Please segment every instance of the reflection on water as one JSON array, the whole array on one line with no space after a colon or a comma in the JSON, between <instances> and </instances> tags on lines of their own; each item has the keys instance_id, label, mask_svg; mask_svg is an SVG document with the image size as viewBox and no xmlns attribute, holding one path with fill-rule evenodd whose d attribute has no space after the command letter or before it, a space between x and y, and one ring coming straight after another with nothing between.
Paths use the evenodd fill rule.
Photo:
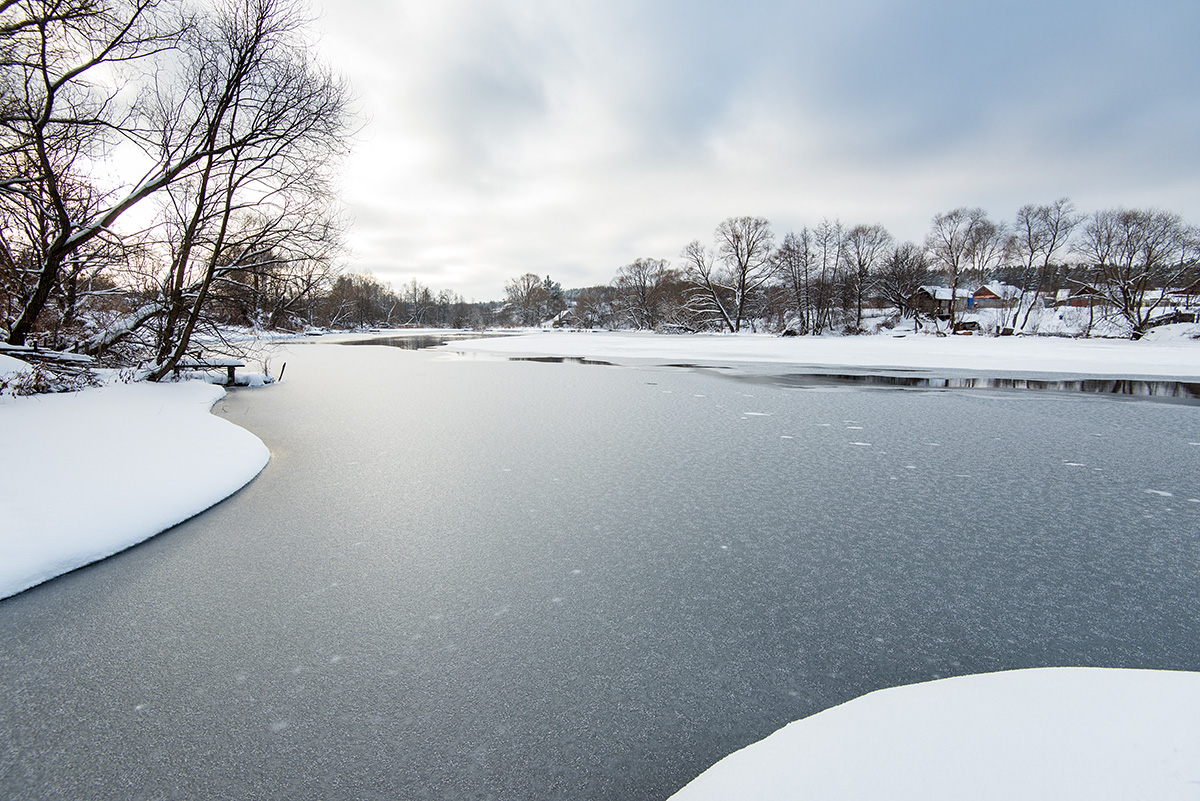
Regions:
<instances>
[{"instance_id":1,"label":"reflection on water","mask_svg":"<svg viewBox=\"0 0 1200 801\"><path fill-rule=\"evenodd\" d=\"M1187 403L1200 403L1200 382L1117 379L1086 379L1064 380L987 377L941 377L908 375L906 369L890 369L885 373L794 373L774 375L723 373L735 379L790 388L809 389L840 387L886 388L936 390L975 389L1026 390L1077 393L1183 401ZM347 345L381 345L413 350L433 348L460 340L512 336L505 333L447 332L448 333L381 336L339 343ZM510 356L509 361L613 366L613 362L582 357L546 356ZM688 363L669 363L661 367L700 370L730 370L729 366Z\"/></svg>"},{"instance_id":2,"label":"reflection on water","mask_svg":"<svg viewBox=\"0 0 1200 801\"><path fill-rule=\"evenodd\" d=\"M463 333L448 332L435 334L421 334L386 336L376 336L365 339L339 342L344 345L378 345L394 347L410 350L420 350L437 347L452 342L463 340L510 336L510 334L486 333L475 332Z\"/></svg>"},{"instance_id":3,"label":"reflection on water","mask_svg":"<svg viewBox=\"0 0 1200 801\"><path fill-rule=\"evenodd\" d=\"M613 366L613 362L577 357L539 356L525 356L523 357L510 357L508 361L523 362L554 363L567 363L589 365Z\"/></svg>"},{"instance_id":4,"label":"reflection on water","mask_svg":"<svg viewBox=\"0 0 1200 801\"><path fill-rule=\"evenodd\" d=\"M930 389L991 389L1075 392L1106 395L1170 399L1200 402L1200 383L1190 382L1118 379L1095 379L1055 380L987 377L962 377L954 378L880 374L805 374L738 376L755 382L793 388L815 388L847 386Z\"/></svg>"}]
</instances>

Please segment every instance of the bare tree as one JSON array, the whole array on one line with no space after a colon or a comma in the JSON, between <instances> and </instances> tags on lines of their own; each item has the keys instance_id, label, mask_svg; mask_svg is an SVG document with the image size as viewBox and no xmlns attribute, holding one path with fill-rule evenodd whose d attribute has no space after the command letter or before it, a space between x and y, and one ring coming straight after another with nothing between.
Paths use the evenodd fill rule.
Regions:
<instances>
[{"instance_id":1,"label":"bare tree","mask_svg":"<svg viewBox=\"0 0 1200 801\"><path fill-rule=\"evenodd\" d=\"M845 229L840 220L824 218L812 231L812 243L815 261L815 279L811 287L810 298L813 305L813 333L818 334L835 327L834 315L837 302L837 289L845 265L842 244Z\"/></svg>"},{"instance_id":2,"label":"bare tree","mask_svg":"<svg viewBox=\"0 0 1200 801\"><path fill-rule=\"evenodd\" d=\"M1075 252L1091 265L1082 285L1084 290L1112 307L1128 325L1133 339L1142 337L1160 309L1167 301L1167 290L1188 274L1200 256L1200 234L1174 213L1159 210L1119 209L1096 211L1084 224Z\"/></svg>"},{"instance_id":3,"label":"bare tree","mask_svg":"<svg viewBox=\"0 0 1200 801\"><path fill-rule=\"evenodd\" d=\"M684 273L693 283L693 297L696 308L719 318L731 334L739 332L764 289L774 276L773 235L768 221L758 217L727 218L715 230L715 250L710 252L695 240L683 250Z\"/></svg>"},{"instance_id":4,"label":"bare tree","mask_svg":"<svg viewBox=\"0 0 1200 801\"><path fill-rule=\"evenodd\" d=\"M314 324L314 308L321 294L330 290L335 276L335 268L330 258L313 257L310 248L297 254L273 248L255 259L242 261L236 268L221 271L214 284L212 293L214 302L213 319L226 323L267 330L301 327Z\"/></svg>"},{"instance_id":5,"label":"bare tree","mask_svg":"<svg viewBox=\"0 0 1200 801\"><path fill-rule=\"evenodd\" d=\"M977 215L971 228L969 245L967 253L967 269L965 273L970 281L969 289L975 289L984 284L991 273L1002 265L1007 257L1010 238L1007 223L993 221L977 209L972 211Z\"/></svg>"},{"instance_id":6,"label":"bare tree","mask_svg":"<svg viewBox=\"0 0 1200 801\"><path fill-rule=\"evenodd\" d=\"M0 153L19 166L0 179L0 202L8 240L13 216L21 215L38 230L36 245L22 247L28 291L20 291L20 313L9 317L7 340L19 344L38 326L53 292L59 292L62 321L71 321L78 298L106 263L139 280L142 298L75 345L86 352L102 353L153 325L156 341L152 375L163 376L182 355L210 300L260 292L269 276L275 287L292 286L271 316L277 318L326 279L341 235L326 180L345 139L347 94L343 85L315 63L301 30L305 21L294 0L220 0L197 19L166 0L12 0L0 3L0 78L6 91L0 107ZM89 189L81 171L110 159L115 146L140 147L149 168L123 185L102 191ZM130 209L153 197L161 198L162 218L151 231L118 232L116 225ZM157 259L170 265L160 279L146 280ZM292 270L298 281L276 281Z\"/></svg>"},{"instance_id":7,"label":"bare tree","mask_svg":"<svg viewBox=\"0 0 1200 801\"><path fill-rule=\"evenodd\" d=\"M156 116L158 145L206 154L168 187L172 213L171 268L164 291L165 306L152 380L163 378L185 354L217 275L259 261L264 253L301 240L335 248L337 229L329 223L329 165L337 163L346 138L348 93L343 83L317 64L300 35L306 22L293 0L226 0L212 17L195 26L186 41L189 60L177 93L162 95ZM239 215L252 218L248 236L236 236Z\"/></svg>"},{"instance_id":8,"label":"bare tree","mask_svg":"<svg viewBox=\"0 0 1200 801\"><path fill-rule=\"evenodd\" d=\"M982 208L960 208L934 216L925 244L934 266L941 269L951 282L950 323L952 329L955 323L955 313L960 294L960 284L965 275L974 274L980 281L988 266L994 266L1002 254L1003 228L990 221Z\"/></svg>"},{"instance_id":9,"label":"bare tree","mask_svg":"<svg viewBox=\"0 0 1200 801\"><path fill-rule=\"evenodd\" d=\"M22 344L35 325L69 258L100 237L111 236L113 225L129 209L171 182L200 156L186 153L181 159L159 164L126 190L80 203L68 187L79 184L81 163L103 158L116 141L136 135L138 119L120 99L120 87L112 78L166 50L176 48L190 23L160 0L10 0L0 5L0 78L4 99L0 107L1 151L21 168L0 180L0 196L7 204L29 203L42 228L32 286L8 332L9 344Z\"/></svg>"},{"instance_id":10,"label":"bare tree","mask_svg":"<svg viewBox=\"0 0 1200 801\"><path fill-rule=\"evenodd\" d=\"M774 236L766 219L758 217L739 217L726 219L716 229L717 254L725 266L729 284L733 291L734 313L734 331L739 331L753 303L757 300L761 291L774 277L774 263L772 259L774 244Z\"/></svg>"},{"instance_id":11,"label":"bare tree","mask_svg":"<svg viewBox=\"0 0 1200 801\"><path fill-rule=\"evenodd\" d=\"M911 314L916 318L918 313L916 307L912 303L912 299L920 287L927 284L929 271L928 260L924 249L911 242L905 242L889 248L882 260L876 282L876 286L881 296L890 304L898 309L902 317Z\"/></svg>"},{"instance_id":12,"label":"bare tree","mask_svg":"<svg viewBox=\"0 0 1200 801\"><path fill-rule=\"evenodd\" d=\"M862 331L863 300L871 285L871 278L893 241L891 234L881 224L865 225L860 224L849 229L842 238L843 257L847 266L848 281L856 312L855 331Z\"/></svg>"},{"instance_id":13,"label":"bare tree","mask_svg":"<svg viewBox=\"0 0 1200 801\"><path fill-rule=\"evenodd\" d=\"M804 335L813 331L815 326L812 316L812 276L814 257L809 229L805 227L799 233L789 232L775 253L776 273L786 289L787 305L791 307L793 317L798 334Z\"/></svg>"},{"instance_id":14,"label":"bare tree","mask_svg":"<svg viewBox=\"0 0 1200 801\"><path fill-rule=\"evenodd\" d=\"M400 298L402 302L401 318L405 325L427 325L434 310L436 299L429 287L413 278L400 290Z\"/></svg>"},{"instance_id":15,"label":"bare tree","mask_svg":"<svg viewBox=\"0 0 1200 801\"><path fill-rule=\"evenodd\" d=\"M719 272L712 252L698 240L693 240L682 250L681 257L683 261L682 270L689 283L688 302L688 311L705 325L718 321L721 327L733 333L737 330L729 309L733 305L732 294Z\"/></svg>"},{"instance_id":16,"label":"bare tree","mask_svg":"<svg viewBox=\"0 0 1200 801\"><path fill-rule=\"evenodd\" d=\"M400 300L394 294L370 274L340 274L334 281L330 290L320 299L318 315L322 323L330 328L347 329L360 329L374 325L385 324L390 320Z\"/></svg>"},{"instance_id":17,"label":"bare tree","mask_svg":"<svg viewBox=\"0 0 1200 801\"><path fill-rule=\"evenodd\" d=\"M595 328L610 328L618 318L618 314L614 309L616 297L618 290L610 286L597 286L585 288L579 291L576 297L574 309L575 325L580 328L590 329Z\"/></svg>"},{"instance_id":18,"label":"bare tree","mask_svg":"<svg viewBox=\"0 0 1200 801\"><path fill-rule=\"evenodd\" d=\"M516 325L533 326L543 321L542 315L546 305L546 290L543 280L535 273L527 273L508 281L505 285L509 314Z\"/></svg>"},{"instance_id":19,"label":"bare tree","mask_svg":"<svg viewBox=\"0 0 1200 801\"><path fill-rule=\"evenodd\" d=\"M613 283L612 303L614 312L628 325L640 330L653 330L666 321L671 308L673 299L670 289L677 275L666 259L640 258L619 268Z\"/></svg>"},{"instance_id":20,"label":"bare tree","mask_svg":"<svg viewBox=\"0 0 1200 801\"><path fill-rule=\"evenodd\" d=\"M1025 309L1024 317L1020 327L1024 328L1037 299L1053 285L1055 259L1069 247L1071 235L1083 218L1075 212L1074 204L1064 196L1050 204L1022 206L1017 212L1009 242L1009 250L1013 258L1020 260L1021 280L1020 293L1011 324L1017 328L1017 316ZM1032 289L1032 296L1026 306L1026 299Z\"/></svg>"}]
</instances>

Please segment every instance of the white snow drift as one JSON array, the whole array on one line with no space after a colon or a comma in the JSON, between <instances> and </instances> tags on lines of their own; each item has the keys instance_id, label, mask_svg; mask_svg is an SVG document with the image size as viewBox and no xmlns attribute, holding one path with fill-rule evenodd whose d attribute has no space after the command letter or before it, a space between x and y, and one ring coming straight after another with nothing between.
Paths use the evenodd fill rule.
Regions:
<instances>
[{"instance_id":1,"label":"white snow drift","mask_svg":"<svg viewBox=\"0 0 1200 801\"><path fill-rule=\"evenodd\" d=\"M808 798L829 801L875 799L926 801L990 800L1105 801L1129 799L1184 800L1200 796L1200 673L1082 668L1045 668L967 676L877 691L786 726L765 739L723 759L672 797L672 801L785 800Z\"/></svg>"},{"instance_id":2,"label":"white snow drift","mask_svg":"<svg viewBox=\"0 0 1200 801\"><path fill-rule=\"evenodd\" d=\"M232 494L258 474L270 458L267 448L255 435L209 413L213 404L224 396L224 389L198 380L181 383L117 385L68 394L0 399L0 599L127 548L194 515Z\"/></svg>"}]
</instances>

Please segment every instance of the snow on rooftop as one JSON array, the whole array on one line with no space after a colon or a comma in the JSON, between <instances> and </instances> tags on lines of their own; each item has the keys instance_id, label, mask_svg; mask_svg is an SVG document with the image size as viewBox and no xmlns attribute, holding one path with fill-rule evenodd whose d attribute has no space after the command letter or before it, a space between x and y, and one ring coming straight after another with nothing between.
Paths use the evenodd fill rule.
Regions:
<instances>
[{"instance_id":1,"label":"snow on rooftop","mask_svg":"<svg viewBox=\"0 0 1200 801\"><path fill-rule=\"evenodd\" d=\"M919 290L925 292L937 300L942 301L948 301L954 297L961 299L965 299L971 297L972 291L961 287L956 290L951 287L932 285L919 286Z\"/></svg>"},{"instance_id":2,"label":"snow on rooftop","mask_svg":"<svg viewBox=\"0 0 1200 801\"><path fill-rule=\"evenodd\" d=\"M1012 300L1021 296L1022 291L1019 287L1001 282L995 281L986 284L980 289L986 289L998 298L1006 300ZM978 294L979 290L975 292Z\"/></svg>"}]
</instances>

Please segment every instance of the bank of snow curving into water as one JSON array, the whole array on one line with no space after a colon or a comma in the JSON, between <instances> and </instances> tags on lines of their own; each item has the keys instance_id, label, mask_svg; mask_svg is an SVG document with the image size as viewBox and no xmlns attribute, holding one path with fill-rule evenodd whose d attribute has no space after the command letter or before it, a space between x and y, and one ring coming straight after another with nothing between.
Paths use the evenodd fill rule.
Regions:
<instances>
[{"instance_id":1,"label":"bank of snow curving into water","mask_svg":"<svg viewBox=\"0 0 1200 801\"><path fill-rule=\"evenodd\" d=\"M739 798L773 801L808 798L830 801L884 798L896 801L957 801L961 799L1036 799L1104 801L1122 799L1196 799L1200 791L1200 673L1088 668L1043 668L959 677L878 691L790 724L759 742L726 757L674 795L670 801L722 801Z\"/></svg>"},{"instance_id":2,"label":"bank of snow curving into water","mask_svg":"<svg viewBox=\"0 0 1200 801\"><path fill-rule=\"evenodd\" d=\"M0 398L0 599L136 544L200 512L237 491L260 472L270 458L266 446L253 434L211 414L209 410L224 394L223 388L197 380L172 384L143 383L111 386L67 394Z\"/></svg>"}]
</instances>

